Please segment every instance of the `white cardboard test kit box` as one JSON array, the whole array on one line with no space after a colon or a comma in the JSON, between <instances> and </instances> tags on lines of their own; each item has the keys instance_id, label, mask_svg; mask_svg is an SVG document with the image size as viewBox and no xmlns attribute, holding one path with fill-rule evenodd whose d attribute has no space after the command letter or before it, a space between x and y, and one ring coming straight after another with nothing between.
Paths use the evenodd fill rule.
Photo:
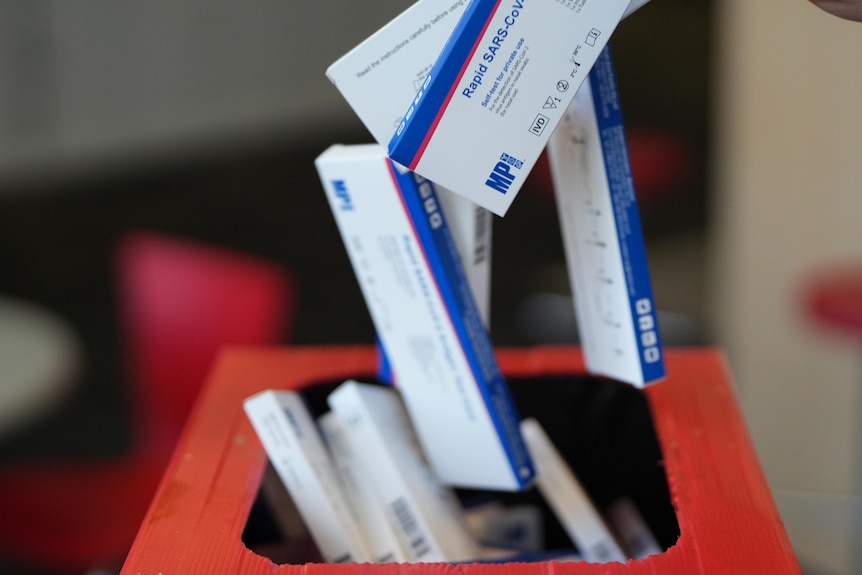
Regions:
<instances>
[{"instance_id":1,"label":"white cardboard test kit box","mask_svg":"<svg viewBox=\"0 0 862 575\"><path fill-rule=\"evenodd\" d=\"M372 477L368 474L363 461L364 454L352 448L345 429L335 412L330 411L318 418L318 425L331 453L335 467L341 477L348 502L352 504L356 516L377 563L405 562L410 559L400 542L394 527L387 517L386 511L378 497Z\"/></svg>"},{"instance_id":2,"label":"white cardboard test kit box","mask_svg":"<svg viewBox=\"0 0 862 575\"><path fill-rule=\"evenodd\" d=\"M412 170L502 216L507 211L566 109L631 2L626 0L472 0L412 102L388 145L391 158Z\"/></svg>"},{"instance_id":3,"label":"white cardboard test kit box","mask_svg":"<svg viewBox=\"0 0 862 575\"><path fill-rule=\"evenodd\" d=\"M465 0L420 0L334 62L326 71L326 76L338 90L377 142L384 145L388 143L403 119L404 112L421 88L428 74L455 29L469 2ZM650 0L632 0L624 14L623 19L644 5Z\"/></svg>"},{"instance_id":4,"label":"white cardboard test kit box","mask_svg":"<svg viewBox=\"0 0 862 575\"><path fill-rule=\"evenodd\" d=\"M367 562L374 558L359 524L348 503L335 467L316 425L299 392L266 390L244 400L244 409L274 468L284 484L325 560L332 563Z\"/></svg>"},{"instance_id":5,"label":"white cardboard test kit box","mask_svg":"<svg viewBox=\"0 0 862 575\"><path fill-rule=\"evenodd\" d=\"M326 74L369 131L377 143L386 145L400 122L406 106L414 97L465 9L468 0L421 0L335 62L327 69ZM438 186L437 192L485 324L489 326L492 216L487 210L460 196Z\"/></svg>"},{"instance_id":6,"label":"white cardboard test kit box","mask_svg":"<svg viewBox=\"0 0 862 575\"><path fill-rule=\"evenodd\" d=\"M351 380L338 387L328 396L328 404L342 424L347 443L371 478L381 507L386 513L411 561L434 562L470 561L479 558L479 549L467 528L460 505L452 490L444 486L432 471L422 452L421 448L403 404L396 390L378 385L364 384Z\"/></svg>"},{"instance_id":7,"label":"white cardboard test kit box","mask_svg":"<svg viewBox=\"0 0 862 575\"><path fill-rule=\"evenodd\" d=\"M569 536L576 545L579 552L586 561L599 563L614 562L625 562L627 557L578 479L567 464L537 420L530 418L521 422L521 427L535 461L537 470L537 487Z\"/></svg>"},{"instance_id":8,"label":"white cardboard test kit box","mask_svg":"<svg viewBox=\"0 0 862 575\"><path fill-rule=\"evenodd\" d=\"M666 377L663 353L649 271L610 50L606 47L562 119L549 142L548 152L577 320L586 362L591 372L608 376L640 387Z\"/></svg>"},{"instance_id":9,"label":"white cardboard test kit box","mask_svg":"<svg viewBox=\"0 0 862 575\"><path fill-rule=\"evenodd\" d=\"M600 212L581 197L588 191L594 197L594 204L610 205L612 192L620 195L620 186L601 185L605 164L598 144L590 140L590 163L578 162L580 157L567 157L569 147L559 142L555 131L548 148L556 156L555 171L557 195L572 282L578 286L574 293L582 341L594 372L611 376L638 385L661 378L660 369L642 370L631 364L640 355L633 337L621 338L621 331L633 332L630 319L624 326L612 317L625 301L618 294L626 285L623 257L640 262L643 248L630 247L613 257L607 272L605 257L591 257L599 244L594 238L584 238L584 230L592 231L600 218L602 242L615 244L603 251L611 251L618 243L609 237L618 229L611 209ZM420 0L331 65L326 74L378 142L385 143L399 124L406 106L414 97L463 13L466 3L462 0ZM470 201L437 186L441 202L483 317L488 326L490 304L490 270L491 218L488 212ZM590 121L592 108L575 104L586 96L576 99L562 120L564 130L583 129L579 125ZM651 290L639 288L642 322L655 318ZM650 287L648 270L644 264L634 268L639 275L628 281L629 285ZM624 18L643 6L649 0L632 0L624 14ZM629 222L639 217L635 207L625 209ZM639 233L639 225L635 233L624 234L623 240L630 244ZM653 345L648 359L655 363L657 345ZM620 155L617 148L609 149L608 154ZM596 313L587 313L597 307L604 308ZM577 169L568 168L565 162L571 162ZM617 282L608 288L606 281ZM610 303L616 304L613 309L606 309ZM643 304L651 304L646 312Z\"/></svg>"},{"instance_id":10,"label":"white cardboard test kit box","mask_svg":"<svg viewBox=\"0 0 862 575\"><path fill-rule=\"evenodd\" d=\"M431 182L399 167L387 157L385 148L379 145L335 146L317 158L316 165L327 197L381 343L391 363L398 386L431 465L445 484L461 487L520 491L533 480L532 464L519 429L519 419L468 282Z\"/></svg>"}]
</instances>

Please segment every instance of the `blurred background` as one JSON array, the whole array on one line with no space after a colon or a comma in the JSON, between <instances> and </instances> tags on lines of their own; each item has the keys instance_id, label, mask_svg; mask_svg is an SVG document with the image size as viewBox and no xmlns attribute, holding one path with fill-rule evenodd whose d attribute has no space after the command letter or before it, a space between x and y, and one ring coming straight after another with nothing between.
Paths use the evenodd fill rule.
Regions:
<instances>
[{"instance_id":1,"label":"blurred background","mask_svg":"<svg viewBox=\"0 0 862 575\"><path fill-rule=\"evenodd\" d=\"M136 333L128 324L127 240L137 231L211 250L206 257L248 258L287 278L291 296L275 306L284 324L258 335L264 342L310 344L373 342L372 327L314 170L313 159L332 143L368 142L371 138L324 76L325 67L409 5L409 0L303 2L260 0L253 2L0 0L0 407L0 482L0 486L32 483L33 472L62 483L64 464L123 457L136 442ZM798 556L807 575L862 573L862 411L862 347L854 323L828 307L831 296L853 305L862 263L862 92L862 26L827 16L804 0L654 0L620 26L612 41L635 178L666 345L716 344L726 350L755 443ZM495 218L491 335L497 346L576 340L556 214L546 172L539 165L505 219ZM0 517L0 574L81 573L87 569L44 565L1 544L20 517L38 518L21 503L16 520Z\"/></svg>"}]
</instances>

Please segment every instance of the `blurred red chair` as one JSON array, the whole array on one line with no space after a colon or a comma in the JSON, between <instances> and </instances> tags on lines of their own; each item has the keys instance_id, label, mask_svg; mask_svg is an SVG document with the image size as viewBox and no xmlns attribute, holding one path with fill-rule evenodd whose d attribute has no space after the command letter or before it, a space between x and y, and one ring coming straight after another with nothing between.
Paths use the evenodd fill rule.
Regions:
<instances>
[{"instance_id":1,"label":"blurred red chair","mask_svg":"<svg viewBox=\"0 0 862 575\"><path fill-rule=\"evenodd\" d=\"M131 400L132 447L125 457L107 460L71 462L34 461L0 469L0 547L8 557L41 568L78 573L101 566L119 567L128 551L199 390L220 347L227 344L264 345L287 341L295 307L295 283L286 269L262 259L192 242L141 232L126 235L117 246L115 264L122 338Z\"/></svg>"},{"instance_id":2,"label":"blurred red chair","mask_svg":"<svg viewBox=\"0 0 862 575\"><path fill-rule=\"evenodd\" d=\"M818 326L847 336L856 341L862 339L862 261L840 265L835 265L818 270L807 279L803 289L804 308L809 318L815 322Z\"/></svg>"}]
</instances>

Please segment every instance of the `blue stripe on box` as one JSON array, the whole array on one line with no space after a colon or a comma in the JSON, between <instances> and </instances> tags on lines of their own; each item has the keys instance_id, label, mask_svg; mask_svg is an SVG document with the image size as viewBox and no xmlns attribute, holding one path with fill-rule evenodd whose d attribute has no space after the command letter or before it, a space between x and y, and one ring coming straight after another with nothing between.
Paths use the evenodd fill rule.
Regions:
<instances>
[{"instance_id":1,"label":"blue stripe on box","mask_svg":"<svg viewBox=\"0 0 862 575\"><path fill-rule=\"evenodd\" d=\"M376 341L377 377L380 381L389 385L395 385L394 374L382 341L379 336L376 336Z\"/></svg>"},{"instance_id":2,"label":"blue stripe on box","mask_svg":"<svg viewBox=\"0 0 862 575\"><path fill-rule=\"evenodd\" d=\"M625 132L612 59L609 46L605 46L589 75L607 175L625 272L631 312L635 325L635 332L644 382L649 383L666 377L664 357L658 325L658 318L653 295L650 275L626 140Z\"/></svg>"},{"instance_id":3,"label":"blue stripe on box","mask_svg":"<svg viewBox=\"0 0 862 575\"><path fill-rule=\"evenodd\" d=\"M434 129L445 111L446 107L480 42L483 34L496 12L501 0L472 0L469 4L431 70L425 84L412 103L401 126L389 143L388 152L391 158L405 166L416 166L427 139L431 137Z\"/></svg>"},{"instance_id":4,"label":"blue stripe on box","mask_svg":"<svg viewBox=\"0 0 862 575\"><path fill-rule=\"evenodd\" d=\"M447 319L453 327L497 432L519 486L524 489L533 479L535 472L520 430L520 420L506 382L499 368L491 341L468 282L458 253L438 200L436 190L431 182L411 172L401 173L393 164L391 168L408 215L419 241L421 250L432 272L432 278L446 308ZM440 217L441 225L433 227L429 220L427 205L436 206L436 212ZM419 186L425 183L430 186L430 194L424 200L420 195Z\"/></svg>"}]
</instances>

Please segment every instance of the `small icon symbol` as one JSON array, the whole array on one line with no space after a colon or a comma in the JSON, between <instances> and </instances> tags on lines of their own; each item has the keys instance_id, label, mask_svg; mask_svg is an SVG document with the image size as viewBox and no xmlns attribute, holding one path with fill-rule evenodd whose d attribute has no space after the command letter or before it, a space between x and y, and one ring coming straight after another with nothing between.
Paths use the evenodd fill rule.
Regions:
<instances>
[{"instance_id":1,"label":"small icon symbol","mask_svg":"<svg viewBox=\"0 0 862 575\"><path fill-rule=\"evenodd\" d=\"M572 71L570 75L571 78L574 78L577 74L581 65L580 63L576 62L575 61L575 66Z\"/></svg>"},{"instance_id":2,"label":"small icon symbol","mask_svg":"<svg viewBox=\"0 0 862 575\"><path fill-rule=\"evenodd\" d=\"M594 47L598 38L602 34L599 30L593 27L588 34L585 41L588 46Z\"/></svg>"},{"instance_id":3,"label":"small icon symbol","mask_svg":"<svg viewBox=\"0 0 862 575\"><path fill-rule=\"evenodd\" d=\"M553 109L557 107L555 100L551 97L549 96L546 101L543 107L545 109Z\"/></svg>"},{"instance_id":4,"label":"small icon symbol","mask_svg":"<svg viewBox=\"0 0 862 575\"><path fill-rule=\"evenodd\" d=\"M529 130L533 134L539 137L550 122L550 118L539 113L534 120Z\"/></svg>"},{"instance_id":5,"label":"small icon symbol","mask_svg":"<svg viewBox=\"0 0 862 575\"><path fill-rule=\"evenodd\" d=\"M556 86L558 91L560 92L564 92L568 90L569 89L569 85L568 81L564 80L559 80L561 81L558 81Z\"/></svg>"}]
</instances>

